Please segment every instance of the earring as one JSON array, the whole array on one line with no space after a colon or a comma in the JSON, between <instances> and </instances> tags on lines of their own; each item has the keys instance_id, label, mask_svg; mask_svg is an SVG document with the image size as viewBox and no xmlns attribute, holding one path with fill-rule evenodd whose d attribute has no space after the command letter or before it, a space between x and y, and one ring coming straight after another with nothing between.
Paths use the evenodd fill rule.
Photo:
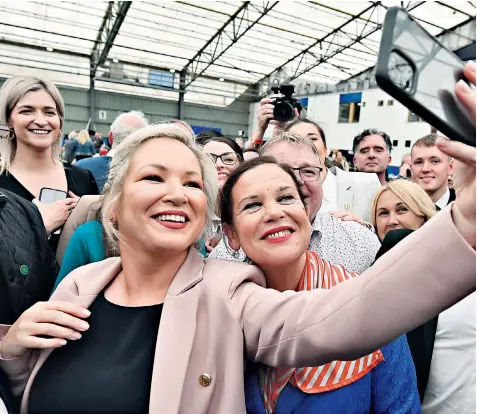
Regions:
<instances>
[{"instance_id":1,"label":"earring","mask_svg":"<svg viewBox=\"0 0 477 414\"><path fill-rule=\"evenodd\" d=\"M225 248L228 254L235 258L233 259L237 259L241 256L240 255L239 251L237 251L231 248L229 245L227 236L224 233L223 237Z\"/></svg>"},{"instance_id":2,"label":"earring","mask_svg":"<svg viewBox=\"0 0 477 414\"><path fill-rule=\"evenodd\" d=\"M14 140L16 138L14 129L10 127L9 132L6 138L8 140Z\"/></svg>"}]
</instances>

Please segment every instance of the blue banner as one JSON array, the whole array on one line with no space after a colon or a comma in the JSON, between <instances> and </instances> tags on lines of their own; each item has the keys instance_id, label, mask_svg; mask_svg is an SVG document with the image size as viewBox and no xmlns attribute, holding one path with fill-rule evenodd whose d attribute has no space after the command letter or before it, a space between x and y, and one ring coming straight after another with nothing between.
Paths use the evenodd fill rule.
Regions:
<instances>
[{"instance_id":1,"label":"blue banner","mask_svg":"<svg viewBox=\"0 0 477 414\"><path fill-rule=\"evenodd\" d=\"M362 99L362 92L358 92L354 93L342 94L340 96L340 104L347 103L360 103Z\"/></svg>"}]
</instances>

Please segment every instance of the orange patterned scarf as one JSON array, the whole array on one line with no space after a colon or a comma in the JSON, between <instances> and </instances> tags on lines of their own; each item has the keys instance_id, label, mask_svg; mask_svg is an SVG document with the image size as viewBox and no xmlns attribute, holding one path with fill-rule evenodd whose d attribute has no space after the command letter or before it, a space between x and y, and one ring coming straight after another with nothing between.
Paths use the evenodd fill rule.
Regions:
<instances>
[{"instance_id":1,"label":"orange patterned scarf","mask_svg":"<svg viewBox=\"0 0 477 414\"><path fill-rule=\"evenodd\" d=\"M378 350L355 361L334 361L318 367L290 368L279 368L265 367L260 370L260 387L265 408L268 414L273 412L281 392L288 382L302 391L309 394L314 394L326 392L346 386L358 380L364 376L380 363L384 361L382 352ZM329 289L338 284L357 276L357 274L348 272L341 266L333 266L313 252L307 250L305 267L298 286L297 291L317 289Z\"/></svg>"}]
</instances>

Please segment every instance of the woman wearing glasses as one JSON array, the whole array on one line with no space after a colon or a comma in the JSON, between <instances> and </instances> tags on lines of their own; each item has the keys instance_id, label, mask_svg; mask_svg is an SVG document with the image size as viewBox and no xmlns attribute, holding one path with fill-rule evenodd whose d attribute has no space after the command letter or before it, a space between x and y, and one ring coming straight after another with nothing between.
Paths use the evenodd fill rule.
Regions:
<instances>
[{"instance_id":1,"label":"woman wearing glasses","mask_svg":"<svg viewBox=\"0 0 477 414\"><path fill-rule=\"evenodd\" d=\"M204 146L203 151L211 157L216 165L219 184L219 189L221 189L232 171L243 161L243 152L239 145L234 141L226 137L214 137L207 140Z\"/></svg>"},{"instance_id":2,"label":"woman wearing glasses","mask_svg":"<svg viewBox=\"0 0 477 414\"><path fill-rule=\"evenodd\" d=\"M243 160L243 152L239 145L231 139L221 136L223 137L212 137L205 141L203 151L211 157L216 167L219 186L219 193L233 170L238 167ZM205 243L208 254L215 248L222 238L222 232L220 220L220 214L218 211L213 221L212 225L205 229Z\"/></svg>"}]
</instances>

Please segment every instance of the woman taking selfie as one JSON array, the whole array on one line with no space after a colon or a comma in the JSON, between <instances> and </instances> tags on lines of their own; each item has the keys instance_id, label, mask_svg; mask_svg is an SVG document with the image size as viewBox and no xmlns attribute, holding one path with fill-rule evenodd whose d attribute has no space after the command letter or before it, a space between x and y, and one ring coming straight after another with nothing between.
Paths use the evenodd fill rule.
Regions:
<instances>
[{"instance_id":1,"label":"woman taking selfie","mask_svg":"<svg viewBox=\"0 0 477 414\"><path fill-rule=\"evenodd\" d=\"M309 238L309 222L303 194L292 169L270 157L261 157L241 165L233 172L224 187L221 202L222 219L230 246L236 250L242 248L249 259L264 272L267 286L282 292L289 290L301 291L317 289L329 289L358 275L346 271L344 266L332 266L312 251L307 250ZM397 340L370 354L354 361L335 361L318 367L277 369L259 364L250 368L246 384L247 413L278 413L285 414L299 412L356 414L363 413L420 413L420 406L413 363L405 336L400 336Z\"/></svg>"},{"instance_id":2,"label":"woman taking selfie","mask_svg":"<svg viewBox=\"0 0 477 414\"><path fill-rule=\"evenodd\" d=\"M188 135L172 125L150 126L134 133L119 146L113 159L102 208L102 220L110 246L121 255L77 269L60 283L50 302L35 304L11 326L0 327L0 366L9 376L17 396L23 392L22 413L114 412L143 413L226 413L245 412L243 358L272 367L320 366L334 360L354 360L375 351L475 290L475 161L475 149L450 142L446 152L467 163L467 169L462 171L459 197L452 206L397 248L397 255L389 254L357 278L329 289L283 293L264 288L266 282L262 273L254 266L229 261L203 260L192 247L213 215L217 193L216 171L208 157L196 148ZM307 244L299 234L310 230L310 223L305 219L297 233L283 244ZM260 239L253 242L260 249ZM414 252L404 255L402 249ZM454 271L449 279L449 267Z\"/></svg>"},{"instance_id":3,"label":"woman taking selfie","mask_svg":"<svg viewBox=\"0 0 477 414\"><path fill-rule=\"evenodd\" d=\"M0 140L0 188L4 188L30 201L34 201L41 213L46 230L49 235L64 224L70 212L75 206L79 197L86 194L98 194L98 189L90 172L60 161L62 129L64 122L64 105L61 95L53 83L39 78L17 76L7 80L0 90L0 124L6 125L9 129L7 137ZM66 199L47 204L43 203L39 200L42 187L62 191Z\"/></svg>"}]
</instances>

